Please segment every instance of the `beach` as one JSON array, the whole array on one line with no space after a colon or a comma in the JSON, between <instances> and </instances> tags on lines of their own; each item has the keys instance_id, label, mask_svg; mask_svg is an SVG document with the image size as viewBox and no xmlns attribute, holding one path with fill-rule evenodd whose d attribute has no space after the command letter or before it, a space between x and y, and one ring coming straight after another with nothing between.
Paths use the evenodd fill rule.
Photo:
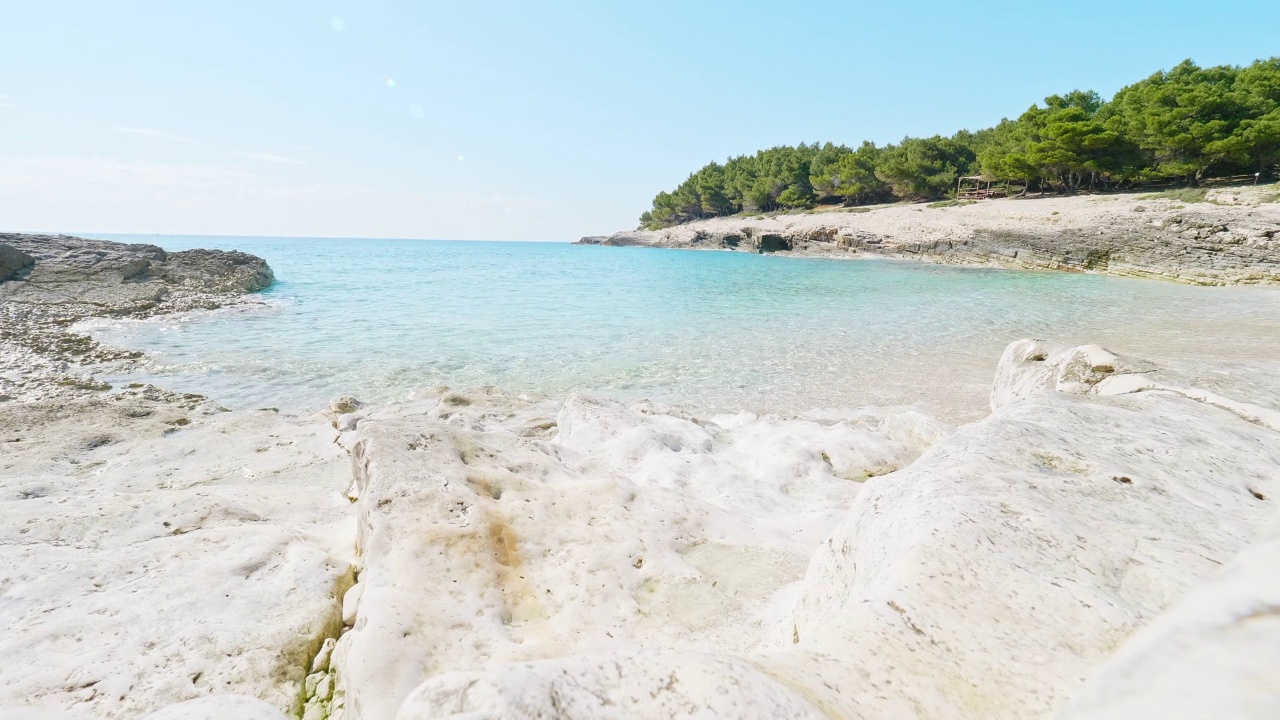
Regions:
<instances>
[{"instance_id":1,"label":"beach","mask_svg":"<svg viewBox=\"0 0 1280 720\"><path fill-rule=\"evenodd\" d=\"M6 532L1 617L7 625L0 702L101 718L253 717L354 718L663 717L679 713L731 717L1193 717L1200 708L1265 714L1276 702L1264 680L1275 668L1276 467L1280 467L1280 367L1259 354L1154 360L1092 345L1016 339L990 361L980 399L943 418L900 388L904 402L854 407L722 407L726 399L685 404L620 392L425 384L398 398L335 393L328 401L269 406L194 392L199 376L174 374L193 387L165 388L162 371L108 387L100 376L130 377L148 364L147 351L102 344L83 328L96 322L154 323L213 315L230 325L270 308L271 259L222 251L174 252L98 240L0 235L12 268L0 283L6 330L0 345L0 476ZM1192 252L1178 266L1112 262L1106 270L1214 283L1271 281L1272 209L1242 198L1227 228L1264 228L1202 264ZM958 245L973 213L1006 213L1012 202L945 208L892 208L848 217L946 217ZM1071 203L1130 200L1061 199L1060 225L1089 229L1095 215L1074 216ZM1027 215L1009 223L1048 224L1045 201L1026 201ZM870 254L831 242L814 253ZM817 214L769 222L830 223ZM1185 211L1158 206L1152 219ZM1265 323L1270 295L1256 309Z\"/></svg>"},{"instance_id":2,"label":"beach","mask_svg":"<svg viewBox=\"0 0 1280 720\"><path fill-rule=\"evenodd\" d=\"M1275 227L1280 220L1280 192L1272 185L1210 189L1191 201L1173 193L1127 193L924 203L912 203L721 217L695 221L659 230L637 230L581 239L584 244L730 250L839 257L866 256L913 259L948 264L1090 272L1209 285L1280 283Z\"/></svg>"}]
</instances>

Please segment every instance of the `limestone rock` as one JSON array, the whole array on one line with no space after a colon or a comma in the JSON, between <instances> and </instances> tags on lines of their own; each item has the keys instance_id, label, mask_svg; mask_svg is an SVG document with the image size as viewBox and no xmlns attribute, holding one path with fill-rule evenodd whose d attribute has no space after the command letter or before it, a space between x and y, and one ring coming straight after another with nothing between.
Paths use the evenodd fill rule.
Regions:
<instances>
[{"instance_id":1,"label":"limestone rock","mask_svg":"<svg viewBox=\"0 0 1280 720\"><path fill-rule=\"evenodd\" d=\"M347 503L340 495L347 481L346 456L332 442L334 432L320 423L291 422L269 413L204 413L130 397L110 397L63 404L14 404L0 417L0 530L0 597L0 665L14 670L0 673L0 705L32 700L82 712L99 720L135 718L169 704L215 692L235 692L255 696L282 711L292 711L314 653L340 629L337 594L347 573Z\"/></svg>"},{"instance_id":2,"label":"limestone rock","mask_svg":"<svg viewBox=\"0 0 1280 720\"><path fill-rule=\"evenodd\" d=\"M1267 629L1254 638L1236 627L1272 622L1273 557L1242 555L1230 602L1196 600L1194 592L1251 542L1274 518L1273 499L1280 490L1280 435L1223 404L1260 406L1196 388L1172 372L1090 346L1067 348L1029 341L1011 347L997 383L1005 385L991 417L947 434L904 470L866 480L847 514L821 543L802 583L776 595L772 629L744 647L709 634L697 654L661 636L628 632L626 615L615 615L609 634L626 643L601 655L597 635L588 654L572 641L523 650L561 658L540 660L488 649L539 624L528 616L503 623L459 669L441 669L406 697L398 717L536 717L540 713L572 718L666 715L755 717L1004 718L1045 717L1061 706L1133 634L1154 621L1179 630L1180 637L1218 642L1211 652L1180 641L1142 642L1128 673L1118 672L1079 700L1086 711L1102 707L1167 668L1150 660L1167 655L1179 673L1194 673L1203 662L1235 649L1241 657L1223 668L1245 683L1275 671ZM638 469L681 454L687 462L719 447L728 421L685 429L669 415L636 420L624 409L578 399L561 412L558 446L591 450L613 470L632 467L633 506L683 466L674 464L648 474ZM437 457L508 457L491 438L473 437L470 444L442 446ZM1271 709L1264 688L1232 705L1256 713ZM1191 604L1190 622L1161 614L1180 601ZM404 524L371 514L369 522L389 533ZM539 544L524 542L515 543L525 558L539 558ZM1133 717L1133 709L1165 706L1120 704L1114 717ZM671 687L680 710L654 704ZM702 483L687 472L673 487L692 490ZM750 516L750 499L729 505L735 515ZM1186 675L1188 693L1216 681L1212 674L1197 685ZM745 707L720 706L731 697L752 698ZM681 534L712 525L704 514ZM1154 704L1162 684L1137 699ZM589 525L604 527L597 517L578 517ZM366 704L354 716L377 717ZM743 609L720 608L741 620ZM452 487L443 477L426 486ZM369 607L368 618L388 611ZM658 548L648 546L644 566ZM585 627L579 617L565 627Z\"/></svg>"},{"instance_id":3,"label":"limestone rock","mask_svg":"<svg viewBox=\"0 0 1280 720\"><path fill-rule=\"evenodd\" d=\"M200 249L169 253L154 245L121 243L57 235L0 234L0 242L34 259L34 266L22 282L0 285L0 299L22 299L28 302L63 302L70 300L116 306L116 311L147 300L155 300L171 292L196 292L210 294L237 294L264 289L275 279L270 267L260 258L242 252Z\"/></svg>"},{"instance_id":4,"label":"limestone rock","mask_svg":"<svg viewBox=\"0 0 1280 720\"><path fill-rule=\"evenodd\" d=\"M360 401L351 396L338 396L331 399L329 403L329 412L334 415L343 415L353 413L362 406Z\"/></svg>"},{"instance_id":5,"label":"limestone rock","mask_svg":"<svg viewBox=\"0 0 1280 720\"><path fill-rule=\"evenodd\" d=\"M1145 717L1185 720L1212 717L1237 718L1280 718L1280 571L1280 527L1248 548L1202 586L1195 589L1123 646L1118 654L1095 672L1092 679L1065 710L1054 716L1063 720L1116 720Z\"/></svg>"},{"instance_id":6,"label":"limestone rock","mask_svg":"<svg viewBox=\"0 0 1280 720\"><path fill-rule=\"evenodd\" d=\"M785 613L787 588L802 578L806 561L867 477L907 463L950 429L911 410L816 414L792 417L740 415L699 418L659 406L572 397L561 408L494 394L462 394L441 390L434 406L375 410L358 426L352 459L359 486L359 602L354 627L340 638L333 660L348 719L393 718L406 696L434 675L577 653L630 652L638 644L663 649L717 649L746 652L763 640ZM651 710L632 704L636 712L660 713L681 698L696 698L728 713L733 698L714 699L727 686L711 677L723 670L729 678L764 677L735 660L693 660L688 682ZM661 664L648 663L622 676L585 660L571 671L604 673L590 683L652 689L671 681ZM783 691L742 688L741 697L772 697ZM763 708L808 708L803 702L782 698ZM528 678L557 666L543 663L520 671ZM530 686L532 708L546 702L547 693ZM496 708L509 700L506 685L492 692ZM547 414L555 414L554 437L545 432Z\"/></svg>"},{"instance_id":7,"label":"limestone rock","mask_svg":"<svg viewBox=\"0 0 1280 720\"><path fill-rule=\"evenodd\" d=\"M1100 383L1114 376L1150 374L1157 370L1156 365L1143 360L1119 356L1096 345L1073 347L1036 340L1025 339L1011 343L1004 352L998 365L991 395L991 409L997 410L1009 403L1037 392L1053 391L1074 394L1085 394L1096 392Z\"/></svg>"},{"instance_id":8,"label":"limestone rock","mask_svg":"<svg viewBox=\"0 0 1280 720\"><path fill-rule=\"evenodd\" d=\"M34 265L34 258L8 244L0 243L0 282L13 278Z\"/></svg>"},{"instance_id":9,"label":"limestone rock","mask_svg":"<svg viewBox=\"0 0 1280 720\"><path fill-rule=\"evenodd\" d=\"M169 706L147 716L143 720L285 720L285 716L267 703L254 698L238 695L216 695Z\"/></svg>"},{"instance_id":10,"label":"limestone rock","mask_svg":"<svg viewBox=\"0 0 1280 720\"><path fill-rule=\"evenodd\" d=\"M691 653L622 653L614 655L577 657L503 666L489 671L451 673L433 679L415 690L398 712L395 720L502 720L508 718L633 718L637 720L664 720L683 717L733 718L767 718L779 720L818 720L827 717L786 686L742 660L726 656Z\"/></svg>"},{"instance_id":11,"label":"limestone rock","mask_svg":"<svg viewBox=\"0 0 1280 720\"><path fill-rule=\"evenodd\" d=\"M712 218L656 230L633 230L580 240L583 244L770 252L838 257L879 256L952 264L1059 270L1157 278L1204 285L1280 283L1280 203L1267 201L1275 186L1211 192L1206 202L1185 205L1167 199L1140 200L1140 195L1122 195L993 200L959 207L935 208L922 205L875 206L854 213L841 209L810 213Z\"/></svg>"},{"instance_id":12,"label":"limestone rock","mask_svg":"<svg viewBox=\"0 0 1280 720\"><path fill-rule=\"evenodd\" d=\"M72 398L100 392L108 387L70 369L70 365L95 366L113 362L120 369L138 359L139 353L110 349L68 329L70 323L93 316L145 318L162 313L212 309L250 302L244 294L265 288L274 280L270 267L261 259L245 253L203 250L168 253L153 245L120 243L65 236L0 233L0 396L24 401Z\"/></svg>"},{"instance_id":13,"label":"limestone rock","mask_svg":"<svg viewBox=\"0 0 1280 720\"><path fill-rule=\"evenodd\" d=\"M1040 376L1024 373L988 419L959 429L901 472L868 482L849 514L813 559L794 618L795 653L762 661L775 676L802 686L842 717L1042 717L1055 709L1124 641L1247 546L1274 513L1269 498L1279 491L1280 435L1221 408L1178 393L1145 390L1109 396L1045 390L1045 378L1058 379L1064 368L1115 364L1096 348L1057 349L1042 361L1034 344L1018 343L1005 357L1048 367Z\"/></svg>"}]
</instances>

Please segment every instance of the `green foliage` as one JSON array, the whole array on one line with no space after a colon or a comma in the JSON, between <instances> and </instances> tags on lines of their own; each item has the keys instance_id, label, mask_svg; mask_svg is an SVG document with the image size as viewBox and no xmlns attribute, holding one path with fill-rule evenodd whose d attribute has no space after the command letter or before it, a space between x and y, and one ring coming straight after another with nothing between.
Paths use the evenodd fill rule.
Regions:
<instances>
[{"instance_id":1,"label":"green foliage","mask_svg":"<svg viewBox=\"0 0 1280 720\"><path fill-rule=\"evenodd\" d=\"M1208 189L1202 188L1179 188L1142 196L1138 199L1146 200L1159 199L1168 199L1186 203L1206 202Z\"/></svg>"},{"instance_id":2,"label":"green foliage","mask_svg":"<svg viewBox=\"0 0 1280 720\"><path fill-rule=\"evenodd\" d=\"M961 139L936 137L929 138L905 138L899 145L887 147L876 168L876 176L888 184L897 197L910 200L925 200L943 197L953 190L959 177L974 170L976 156L971 146Z\"/></svg>"},{"instance_id":3,"label":"green foliage","mask_svg":"<svg viewBox=\"0 0 1280 720\"><path fill-rule=\"evenodd\" d=\"M964 200L951 199L934 202L927 205L928 208L938 209L943 208L964 206L969 205L976 204L976 201L970 200Z\"/></svg>"},{"instance_id":4,"label":"green foliage","mask_svg":"<svg viewBox=\"0 0 1280 720\"><path fill-rule=\"evenodd\" d=\"M1048 97L1019 116L978 132L961 131L950 137L910 138L882 148L866 141L855 150L833 143L776 147L708 165L692 174L672 192L660 192L640 220L644 227L657 228L703 218L736 214L802 210L821 204L841 203L853 206L897 200L941 200L953 194L959 177L979 173L986 179L1032 189L1071 193L1084 189L1111 189L1154 180L1195 185L1208 178L1250 173L1272 174L1280 163L1280 57L1242 67L1224 66L1201 68L1189 60L1124 88L1106 103L1096 92L1078 90ZM1191 193L1174 198L1194 203Z\"/></svg>"},{"instance_id":5,"label":"green foliage","mask_svg":"<svg viewBox=\"0 0 1280 720\"><path fill-rule=\"evenodd\" d=\"M877 177L876 170L884 151L869 142L864 142L855 152L844 146L835 146L828 142L815 156L810 163L810 184L816 196L822 199L836 199L851 203L865 203L886 200L892 197L887 183Z\"/></svg>"}]
</instances>

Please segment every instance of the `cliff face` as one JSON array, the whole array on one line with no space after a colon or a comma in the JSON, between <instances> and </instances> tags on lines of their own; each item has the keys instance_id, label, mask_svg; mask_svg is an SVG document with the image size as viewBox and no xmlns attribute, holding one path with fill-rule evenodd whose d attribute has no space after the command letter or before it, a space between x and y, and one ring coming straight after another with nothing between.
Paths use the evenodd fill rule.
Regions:
<instances>
[{"instance_id":1,"label":"cliff face","mask_svg":"<svg viewBox=\"0 0 1280 720\"><path fill-rule=\"evenodd\" d=\"M654 231L625 231L606 237L582 238L581 244L789 253L802 255L877 256L914 259L949 264L1074 271L1157 278L1204 285L1280 283L1280 202L1275 202L1276 188L1272 186L1208 192L1205 202L1185 203L1178 200L1127 195L989 201L948 207L901 205L760 217L716 218Z\"/></svg>"}]
</instances>

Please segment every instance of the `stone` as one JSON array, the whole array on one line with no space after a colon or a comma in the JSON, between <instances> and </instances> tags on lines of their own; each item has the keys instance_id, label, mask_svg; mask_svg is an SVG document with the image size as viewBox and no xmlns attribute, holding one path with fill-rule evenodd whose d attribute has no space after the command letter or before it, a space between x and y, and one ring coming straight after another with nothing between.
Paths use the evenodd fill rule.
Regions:
<instances>
[{"instance_id":1,"label":"stone","mask_svg":"<svg viewBox=\"0 0 1280 720\"><path fill-rule=\"evenodd\" d=\"M614 655L586 656L502 666L488 671L460 672L439 676L416 689L396 714L396 720L435 720L439 718L562 718L570 720L589 718L633 718L647 720L687 717L728 718L767 718L771 720L818 720L828 717L784 684L745 661L727 656L692 653L619 653Z\"/></svg>"},{"instance_id":2,"label":"stone","mask_svg":"<svg viewBox=\"0 0 1280 720\"><path fill-rule=\"evenodd\" d=\"M329 403L329 413L339 416L353 413L361 407L361 402L352 396L338 396L331 399Z\"/></svg>"},{"instance_id":3,"label":"stone","mask_svg":"<svg viewBox=\"0 0 1280 720\"><path fill-rule=\"evenodd\" d=\"M215 695L173 705L146 716L145 720L286 720L286 716L268 704L255 698L238 695Z\"/></svg>"},{"instance_id":4,"label":"stone","mask_svg":"<svg viewBox=\"0 0 1280 720\"><path fill-rule=\"evenodd\" d=\"M29 255L8 244L0 243L0 282L12 279L34 266L35 260Z\"/></svg>"},{"instance_id":5,"label":"stone","mask_svg":"<svg viewBox=\"0 0 1280 720\"><path fill-rule=\"evenodd\" d=\"M327 671L329 669L329 665L333 650L336 644L336 638L326 638L323 642L321 647L312 662L311 669L312 673Z\"/></svg>"},{"instance_id":6,"label":"stone","mask_svg":"<svg viewBox=\"0 0 1280 720\"><path fill-rule=\"evenodd\" d=\"M398 718L538 716L582 718L668 716L667 696L687 715L748 717L1013 718L1047 716L1086 687L1086 679L1136 632L1175 608L1152 626L1187 627L1176 606L1185 597L1199 637L1222 636L1241 657L1223 668L1242 685L1280 669L1271 655L1270 635L1233 631L1241 623L1270 623L1274 559L1268 555L1249 561L1251 542L1275 520L1271 499L1280 488L1280 435L1230 408L1276 406L1280 390L1255 388L1249 400L1229 399L1224 386L1199 389L1171 371L1094 346L1069 347L1024 340L1010 348L997 377L993 415L942 437L904 470L865 480L847 515L820 544L803 581L785 596L788 609L755 645L733 649L720 638L714 651L694 652L652 635L624 633L625 618L610 630L622 646L604 654L561 643L545 661L483 650L454 671L444 667L406 696ZM617 468L647 465L655 452L702 454L718 442L658 416L644 433L618 408L580 403L561 412L558 445L593 449ZM1239 555L1247 592L1235 592L1230 612L1204 612L1196 588L1212 588L1221 566ZM1133 681L1096 696L1119 703L1113 717L1148 716L1134 709L1166 707L1120 702L1148 676L1135 672ZM1197 653L1176 664L1191 693L1219 681L1211 674L1197 686L1190 679L1215 653ZM490 437L451 450L444 446L432 457L506 455ZM1269 684L1255 682L1257 693L1239 692L1247 716L1267 717ZM374 478L388 472L387 459L368 446ZM1178 653L1176 642L1159 646L1145 661ZM660 477L633 473L639 495ZM1159 701L1161 684L1135 696L1147 704ZM514 617L504 627L529 630L531 619ZM349 707L356 718L379 716L363 705ZM645 547L642 568L648 568L657 548ZM391 606L368 609L372 623ZM723 706L731 698L750 698L745 706ZM395 533L384 518L375 524Z\"/></svg>"},{"instance_id":7,"label":"stone","mask_svg":"<svg viewBox=\"0 0 1280 720\"><path fill-rule=\"evenodd\" d=\"M636 642L668 649L716 648L748 653L784 615L788 588L801 579L809 557L869 476L910 462L951 429L911 409L813 413L794 416L723 415L703 419L671 407L574 396L559 406L497 394L442 391L420 406L374 408L359 426L352 453L358 492L359 607L352 629L340 637L333 661L349 719L393 718L413 689L439 674L582 653L633 650ZM695 697L727 712L737 706L731 698L719 700L708 673L722 671L768 680L740 662L714 658L688 670L690 686L671 693L670 702ZM669 682L651 663L626 676L637 690ZM806 707L772 686L758 691L778 708ZM554 437L542 434L548 415L556 417ZM608 673L590 682L611 683Z\"/></svg>"},{"instance_id":8,"label":"stone","mask_svg":"<svg viewBox=\"0 0 1280 720\"><path fill-rule=\"evenodd\" d=\"M1211 717L1238 718L1280 718L1280 684L1280 582L1280 522L1276 522L1265 535L1122 646L1115 656L1093 672L1092 678L1055 717L1059 720L1120 720L1139 717L1157 717L1172 720L1189 720Z\"/></svg>"},{"instance_id":9,"label":"stone","mask_svg":"<svg viewBox=\"0 0 1280 720\"><path fill-rule=\"evenodd\" d=\"M309 698L314 696L317 687L322 678L327 677L327 673L323 672L315 672L305 677L304 690L304 695Z\"/></svg>"},{"instance_id":10,"label":"stone","mask_svg":"<svg viewBox=\"0 0 1280 720\"><path fill-rule=\"evenodd\" d=\"M358 615L360 600L366 586L360 583L356 583L344 594L342 602L342 619L344 624L348 626L354 626Z\"/></svg>"},{"instance_id":11,"label":"stone","mask_svg":"<svg viewBox=\"0 0 1280 720\"><path fill-rule=\"evenodd\" d=\"M605 238L593 237L581 242L602 245L750 251L838 257L883 256L953 264L1093 272L1136 277L1151 277L1203 285L1280 283L1280 252L1274 239L1280 228L1280 203L1264 202L1271 189L1241 189L1242 204L1197 203L1190 209L1168 200L1141 201L1141 194L990 200L944 212L927 211L920 205L880 206L865 212L823 211L794 215L716 217L655 230L627 230Z\"/></svg>"},{"instance_id":12,"label":"stone","mask_svg":"<svg viewBox=\"0 0 1280 720\"><path fill-rule=\"evenodd\" d=\"M105 720L139 717L173 703L218 691L253 695L282 712L293 712L311 659L341 627L337 594L349 572L349 507L341 495L349 479L348 456L333 443L334 431L323 424L256 412L208 413L124 395L54 404L14 404L0 414L0 437L23 437L0 450L0 566L5 567L0 608L0 665L22 671L0 672L0 705L35 700ZM165 434L172 421L193 417L181 433ZM82 439L107 434L117 439L94 447ZM267 435L275 436L269 449L259 452Z\"/></svg>"},{"instance_id":13,"label":"stone","mask_svg":"<svg viewBox=\"0 0 1280 720\"><path fill-rule=\"evenodd\" d=\"M1273 510L1249 489L1268 496L1280 488L1280 479L1266 469L1280 463L1280 435L1223 409L1181 394L1143 390L1107 396L1069 382L1061 391L1054 384L1025 384L1018 392L1005 392L990 418L959 429L902 472L869 481L847 517L814 557L794 617L795 652L763 660L772 675L806 690L841 717L1043 717L1061 705L1121 643L1240 552L1271 519ZM1056 380L1069 358L1104 358L1096 347L1050 351L1064 363L1030 359L1040 354L1034 343L1018 343L1005 354L1047 367L1043 375Z\"/></svg>"},{"instance_id":14,"label":"stone","mask_svg":"<svg viewBox=\"0 0 1280 720\"><path fill-rule=\"evenodd\" d=\"M0 394L24 401L78 397L103 392L108 386L74 374L64 363L88 366L113 363L119 371L138 361L140 353L107 348L68 328L76 320L100 316L144 318L159 314L257 303L246 294L267 287L275 277L264 260L241 252L195 250L169 254L154 245L120 243L67 236L0 233ZM10 379L23 377L21 384Z\"/></svg>"},{"instance_id":15,"label":"stone","mask_svg":"<svg viewBox=\"0 0 1280 720\"><path fill-rule=\"evenodd\" d=\"M332 675L326 673L317 684L314 693L314 697L322 701L327 701L332 697L333 685L333 680Z\"/></svg>"}]
</instances>

